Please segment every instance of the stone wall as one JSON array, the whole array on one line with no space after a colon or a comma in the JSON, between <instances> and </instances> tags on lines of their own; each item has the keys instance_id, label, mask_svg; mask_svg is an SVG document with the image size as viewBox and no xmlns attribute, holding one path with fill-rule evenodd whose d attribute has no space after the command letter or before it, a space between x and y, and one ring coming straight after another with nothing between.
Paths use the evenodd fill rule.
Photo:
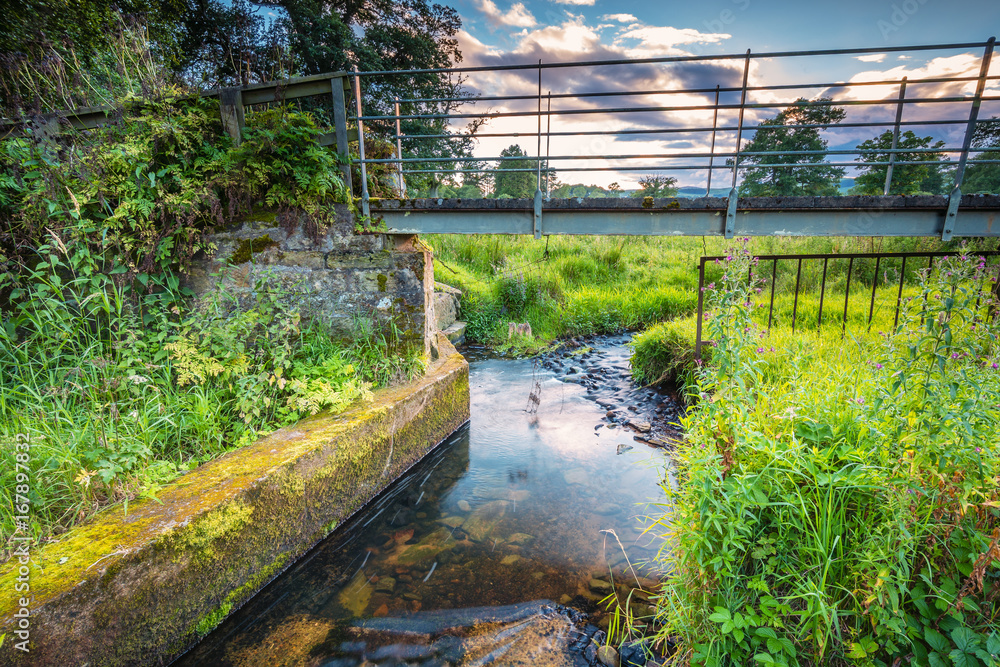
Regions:
<instances>
[{"instance_id":1,"label":"stone wall","mask_svg":"<svg viewBox=\"0 0 1000 667\"><path fill-rule=\"evenodd\" d=\"M8 634L0 653L1 665L72 665L111 666L167 664L375 496L469 418L468 364L442 336L438 343L441 355L424 376L408 385L377 391L374 400L336 416L315 415L189 472L160 492L156 501L147 499L108 509L31 554L29 593L17 593L18 559L0 565L0 635ZM15 650L16 611L21 595L30 595L30 654Z\"/></svg>"},{"instance_id":2,"label":"stone wall","mask_svg":"<svg viewBox=\"0 0 1000 667\"><path fill-rule=\"evenodd\" d=\"M254 290L269 289L298 305L304 317L323 319L345 335L352 335L362 323L394 324L405 340L424 347L425 353L431 354L435 324L433 297L434 289L432 254L414 237L355 233L354 217L346 205L336 205L336 223L323 231L312 231L305 216L279 216L271 211L257 211L238 224L209 236L207 240L215 246L212 255L200 259L187 276L188 286L202 297L215 289L225 289L244 301L250 300Z\"/></svg>"}]
</instances>

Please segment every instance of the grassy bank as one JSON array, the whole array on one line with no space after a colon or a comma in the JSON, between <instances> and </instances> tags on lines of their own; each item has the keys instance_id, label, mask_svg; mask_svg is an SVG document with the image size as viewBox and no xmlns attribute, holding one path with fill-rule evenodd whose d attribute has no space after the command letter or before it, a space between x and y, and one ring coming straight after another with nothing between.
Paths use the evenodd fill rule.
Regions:
<instances>
[{"instance_id":1,"label":"grassy bank","mask_svg":"<svg viewBox=\"0 0 1000 667\"><path fill-rule=\"evenodd\" d=\"M467 334L469 341L525 351L536 349L561 336L638 329L694 312L697 306L698 262L702 255L724 255L724 239L644 237L551 237L545 240L506 236L469 237L441 235L427 238L436 251L435 277L440 281L463 289L462 317L469 323ZM921 239L794 239L760 238L751 240L749 247L756 254L939 250L943 246L938 241ZM846 288L847 262L830 262L824 321L836 321L835 295ZM876 274L874 260L858 260L852 270L852 302L863 299L863 289L870 289ZM819 262L804 262L800 281L803 294L818 289L823 269ZM779 296L795 287L796 263L786 261L778 266L776 291ZM509 322L530 323L534 337L528 339L508 339ZM881 285L899 277L897 263L882 264L878 272ZM710 263L706 268L706 281L718 282L724 267ZM879 308L895 303L896 294L887 286L879 295ZM907 282L914 283L918 267L912 261L907 267ZM816 310L799 309L800 322L811 316L815 322ZM791 301L786 309L776 314L785 321L791 318ZM770 265L760 268L770 276Z\"/></svg>"},{"instance_id":2,"label":"grassy bank","mask_svg":"<svg viewBox=\"0 0 1000 667\"><path fill-rule=\"evenodd\" d=\"M683 423L687 435L676 451L677 489L666 487L671 511L660 523L672 536L662 562L672 573L657 607L664 637L680 642L679 665L993 665L1000 659L1000 459L995 444L1000 433L1000 377L996 340L1000 324L986 317L988 305L977 298L981 278L976 258L945 263L926 282L912 287L898 333L883 335L866 327L842 339L838 327L792 335L783 325L762 338L746 277L750 256L736 253L711 295L706 337L713 340L711 362L693 375L697 403ZM884 312L875 322L889 332Z\"/></svg>"},{"instance_id":3,"label":"grassy bank","mask_svg":"<svg viewBox=\"0 0 1000 667\"><path fill-rule=\"evenodd\" d=\"M266 279L254 287L252 304L221 292L196 304L180 279L194 253L214 250L204 241L207 230L237 221L262 202L284 216L307 214L318 229L328 222L334 203L347 200L335 153L315 143L325 130L312 115L286 108L247 113L243 143L237 147L221 129L217 101L176 96L128 108L109 126L62 136L57 149L22 138L0 141L0 489L0 559L7 557L14 535L44 542L106 505L152 494L180 472L319 409L339 410L378 387L413 374L421 360L397 350L392 333L360 328L356 340L339 340L319 323L309 324Z\"/></svg>"}]
</instances>

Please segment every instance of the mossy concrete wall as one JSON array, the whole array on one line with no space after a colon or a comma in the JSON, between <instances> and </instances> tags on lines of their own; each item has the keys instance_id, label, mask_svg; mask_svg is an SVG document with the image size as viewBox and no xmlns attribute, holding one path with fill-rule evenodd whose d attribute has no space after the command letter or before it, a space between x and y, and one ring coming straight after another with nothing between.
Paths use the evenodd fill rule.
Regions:
<instances>
[{"instance_id":1,"label":"mossy concrete wall","mask_svg":"<svg viewBox=\"0 0 1000 667\"><path fill-rule=\"evenodd\" d=\"M392 321L405 339L429 352L435 330L433 258L426 246L415 242L414 237L356 233L353 214L346 205L334 205L334 222L322 229L312 224L307 215L298 211L279 213L266 210L256 211L231 227L217 231L205 238L214 250L196 261L186 276L187 285L201 296L221 287L241 300L248 299L258 286L264 285L299 307L305 317L323 319L347 336L353 334L360 319L385 324Z\"/></svg>"},{"instance_id":2,"label":"mossy concrete wall","mask_svg":"<svg viewBox=\"0 0 1000 667\"><path fill-rule=\"evenodd\" d=\"M16 558L0 567L0 634L7 633L7 640L0 649L0 665L136 665L167 664L388 485L469 418L468 365L446 340L436 342L440 355L423 378L408 385L377 392L375 399L338 416L317 415L183 475L159 495L159 502L145 500L129 504L127 516L120 505L102 513L30 555L30 654L14 649L15 609L22 594L15 591L18 563Z\"/></svg>"}]
</instances>

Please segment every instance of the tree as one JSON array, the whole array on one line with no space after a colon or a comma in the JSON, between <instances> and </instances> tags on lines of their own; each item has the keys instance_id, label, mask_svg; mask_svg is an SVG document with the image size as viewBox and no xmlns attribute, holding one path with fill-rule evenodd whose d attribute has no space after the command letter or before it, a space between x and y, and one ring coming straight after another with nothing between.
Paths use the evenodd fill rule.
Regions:
<instances>
[{"instance_id":1,"label":"tree","mask_svg":"<svg viewBox=\"0 0 1000 667\"><path fill-rule=\"evenodd\" d=\"M537 165L532 159L498 160L495 175L495 197L526 198L533 198L537 185L535 171L515 171L513 170L531 169ZM520 146L515 144L501 151L501 157L522 157L527 158L527 154L522 150Z\"/></svg>"},{"instance_id":2,"label":"tree","mask_svg":"<svg viewBox=\"0 0 1000 667\"><path fill-rule=\"evenodd\" d=\"M739 164L752 167L745 171L739 190L740 196L759 196L836 195L839 191L839 183L844 174L843 168L829 166L771 167L766 165L784 164L823 165L826 161L827 141L821 137L819 127L787 127L801 125L826 125L839 123L846 115L844 109L829 105L830 98L823 98L814 103L800 97L793 105L759 124L752 140L742 148ZM772 152L776 155L743 155L742 152ZM788 155L793 151L819 151L809 155ZM733 164L731 158L726 164Z\"/></svg>"},{"instance_id":3,"label":"tree","mask_svg":"<svg viewBox=\"0 0 1000 667\"><path fill-rule=\"evenodd\" d=\"M893 166L893 170L890 194L903 195L923 193L934 194L943 194L943 190L948 187L942 174L943 165L910 165L900 164ZM887 164L860 167L861 174L857 178L850 194L869 195L883 194L887 171ZM877 152L864 152L854 159L859 162L889 162L893 134L891 130L887 130L877 137L864 141L856 147L861 150L873 150ZM909 149L944 148L945 142L940 140L931 145L933 136L919 137L911 131L905 131L898 136L897 149ZM936 162L944 159L944 154L940 152L901 152L895 154L895 162Z\"/></svg>"},{"instance_id":4,"label":"tree","mask_svg":"<svg viewBox=\"0 0 1000 667\"><path fill-rule=\"evenodd\" d=\"M645 197L672 197L677 195L676 178L658 175L648 175L639 178L640 191L638 196Z\"/></svg>"},{"instance_id":5,"label":"tree","mask_svg":"<svg viewBox=\"0 0 1000 667\"><path fill-rule=\"evenodd\" d=\"M1000 193L1000 164L979 164L971 163L967 168L963 181L962 188L963 192L972 193ZM1000 160L1000 117L995 117L977 123L972 142L973 147L979 149L985 149L971 157L976 160Z\"/></svg>"}]
</instances>

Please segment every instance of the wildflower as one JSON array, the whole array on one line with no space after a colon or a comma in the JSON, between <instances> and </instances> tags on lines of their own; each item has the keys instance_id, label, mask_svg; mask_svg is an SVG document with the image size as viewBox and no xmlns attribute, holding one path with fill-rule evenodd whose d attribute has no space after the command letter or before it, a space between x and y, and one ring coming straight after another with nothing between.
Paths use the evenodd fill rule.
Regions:
<instances>
[{"instance_id":1,"label":"wildflower","mask_svg":"<svg viewBox=\"0 0 1000 667\"><path fill-rule=\"evenodd\" d=\"M149 378L136 374L132 374L127 379L132 383L138 385L146 384L150 382Z\"/></svg>"},{"instance_id":2,"label":"wildflower","mask_svg":"<svg viewBox=\"0 0 1000 667\"><path fill-rule=\"evenodd\" d=\"M74 480L76 482L85 488L89 488L90 482L91 477L98 473L95 471L89 471L84 468L82 468L77 476Z\"/></svg>"},{"instance_id":3,"label":"wildflower","mask_svg":"<svg viewBox=\"0 0 1000 667\"><path fill-rule=\"evenodd\" d=\"M765 348L763 347L759 347L756 349L757 353L763 353L765 352Z\"/></svg>"},{"instance_id":4,"label":"wildflower","mask_svg":"<svg viewBox=\"0 0 1000 667\"><path fill-rule=\"evenodd\" d=\"M873 366L876 370L880 370L883 369L883 365L877 362L872 364Z\"/></svg>"},{"instance_id":5,"label":"wildflower","mask_svg":"<svg viewBox=\"0 0 1000 667\"><path fill-rule=\"evenodd\" d=\"M775 349L772 345L769 350L771 352L775 352Z\"/></svg>"},{"instance_id":6,"label":"wildflower","mask_svg":"<svg viewBox=\"0 0 1000 667\"><path fill-rule=\"evenodd\" d=\"M1000 364L999 366L997 362L993 362L990 366L994 369L1000 369Z\"/></svg>"},{"instance_id":7,"label":"wildflower","mask_svg":"<svg viewBox=\"0 0 1000 667\"><path fill-rule=\"evenodd\" d=\"M977 446L976 448L975 446L975 451L978 455L979 454L982 452L982 448Z\"/></svg>"},{"instance_id":8,"label":"wildflower","mask_svg":"<svg viewBox=\"0 0 1000 667\"><path fill-rule=\"evenodd\" d=\"M729 261L733 261L733 256L730 254L729 256L728 254L726 260Z\"/></svg>"}]
</instances>

